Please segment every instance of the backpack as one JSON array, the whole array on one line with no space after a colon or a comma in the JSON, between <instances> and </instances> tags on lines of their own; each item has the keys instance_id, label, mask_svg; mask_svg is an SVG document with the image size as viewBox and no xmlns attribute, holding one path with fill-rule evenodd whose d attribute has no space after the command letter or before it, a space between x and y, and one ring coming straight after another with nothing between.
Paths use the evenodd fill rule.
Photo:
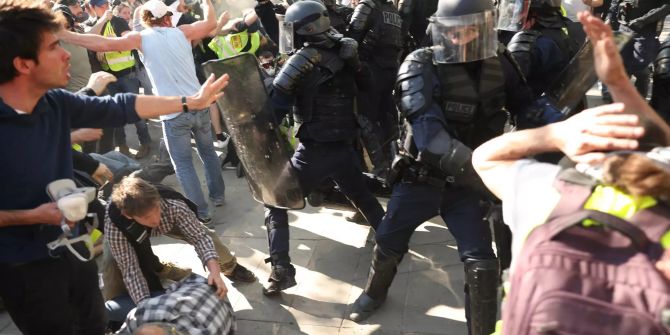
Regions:
<instances>
[{"instance_id":1,"label":"backpack","mask_svg":"<svg viewBox=\"0 0 670 335\"><path fill-rule=\"evenodd\" d=\"M554 185L561 194L559 202L545 223L535 229L529 234L511 277L510 291L503 303L503 335L543 334L634 334L638 335L657 334L670 334L670 284L653 266L664 251L658 240L670 229L670 207L661 203L638 212L628 221L603 212L583 209L584 204L590 196L595 184L573 169L559 173ZM595 220L598 224L586 227L581 224L584 219Z\"/></svg>"}]
</instances>

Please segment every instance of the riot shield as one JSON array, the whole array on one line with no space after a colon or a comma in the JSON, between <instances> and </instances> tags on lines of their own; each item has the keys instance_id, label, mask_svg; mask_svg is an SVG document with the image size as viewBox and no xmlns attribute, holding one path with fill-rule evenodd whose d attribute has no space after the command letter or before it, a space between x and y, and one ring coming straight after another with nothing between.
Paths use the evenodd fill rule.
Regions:
<instances>
[{"instance_id":1,"label":"riot shield","mask_svg":"<svg viewBox=\"0 0 670 335\"><path fill-rule=\"evenodd\" d=\"M564 115L569 116L575 113L574 108L579 105L587 91L596 83L597 79L594 66L594 58L592 45L588 39L578 52L544 93L551 103L559 109ZM615 35L616 46L621 50L631 38L631 35L617 32Z\"/></svg>"},{"instance_id":2,"label":"riot shield","mask_svg":"<svg viewBox=\"0 0 670 335\"><path fill-rule=\"evenodd\" d=\"M226 59L210 61L202 65L208 75L214 73L217 77L225 73L229 74L230 80L224 95L216 101L245 171L254 199L259 202L279 208L296 209L304 208L305 202L298 180L290 162L290 147L285 137L281 135L278 124L275 120L271 103L262 80L258 62L253 54L243 53Z\"/></svg>"}]
</instances>

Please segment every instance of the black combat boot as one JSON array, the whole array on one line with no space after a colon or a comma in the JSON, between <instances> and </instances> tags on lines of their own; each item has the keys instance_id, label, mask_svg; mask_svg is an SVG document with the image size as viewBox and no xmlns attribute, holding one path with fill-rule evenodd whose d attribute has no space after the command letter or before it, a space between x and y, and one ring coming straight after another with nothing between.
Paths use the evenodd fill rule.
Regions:
<instances>
[{"instance_id":1,"label":"black combat boot","mask_svg":"<svg viewBox=\"0 0 670 335\"><path fill-rule=\"evenodd\" d=\"M282 291L296 285L295 276L296 272L294 267L290 262L290 257L287 255L273 255L264 261L267 263L272 263L272 272L268 281L270 284L266 287L263 288L263 295L269 296L278 294Z\"/></svg>"},{"instance_id":2,"label":"black combat boot","mask_svg":"<svg viewBox=\"0 0 670 335\"><path fill-rule=\"evenodd\" d=\"M477 335L490 334L494 332L497 319L497 290L499 282L499 265L497 259L479 260L470 259L465 261L465 281L466 303L466 316L468 319L469 335Z\"/></svg>"},{"instance_id":3,"label":"black combat boot","mask_svg":"<svg viewBox=\"0 0 670 335\"><path fill-rule=\"evenodd\" d=\"M380 248L377 244L374 249L374 254L367 282L363 293L361 294L353 305L349 318L355 322L360 322L368 318L377 309L383 304L387 296L388 290L397 272L397 267L403 257L392 251Z\"/></svg>"}]
</instances>

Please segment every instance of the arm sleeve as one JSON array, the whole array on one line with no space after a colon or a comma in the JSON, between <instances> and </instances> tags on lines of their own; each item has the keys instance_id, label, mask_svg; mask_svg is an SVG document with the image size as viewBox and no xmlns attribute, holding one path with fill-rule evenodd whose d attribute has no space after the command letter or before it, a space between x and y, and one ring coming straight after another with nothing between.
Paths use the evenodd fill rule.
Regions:
<instances>
[{"instance_id":1,"label":"arm sleeve","mask_svg":"<svg viewBox=\"0 0 670 335\"><path fill-rule=\"evenodd\" d=\"M644 27L650 24L655 23L659 21L664 19L670 12L670 4L668 4L666 0L666 3L658 7L651 10L641 17L634 20L640 22L640 26Z\"/></svg>"},{"instance_id":2,"label":"arm sleeve","mask_svg":"<svg viewBox=\"0 0 670 335\"><path fill-rule=\"evenodd\" d=\"M137 304L141 301L150 297L150 293L148 284L142 273L136 253L121 231L113 224L108 216L105 217L105 238L110 247L111 253L117 264L122 274L124 283L133 301Z\"/></svg>"},{"instance_id":3,"label":"arm sleeve","mask_svg":"<svg viewBox=\"0 0 670 335\"><path fill-rule=\"evenodd\" d=\"M78 95L62 90L59 90L53 93L61 96L62 108L70 113L71 124L72 128L100 128L119 127L130 123L134 123L140 120L135 109L136 95L128 93L123 93L112 96L98 97L94 97Z\"/></svg>"},{"instance_id":4,"label":"arm sleeve","mask_svg":"<svg viewBox=\"0 0 670 335\"><path fill-rule=\"evenodd\" d=\"M269 1L257 4L254 9L262 25L270 39L276 44L280 43L279 42L279 24L275 14L272 2Z\"/></svg>"},{"instance_id":5,"label":"arm sleeve","mask_svg":"<svg viewBox=\"0 0 670 335\"><path fill-rule=\"evenodd\" d=\"M85 153L72 149L73 157L73 168L84 172L90 175L94 174L100 163L94 159L89 155Z\"/></svg>"},{"instance_id":6,"label":"arm sleeve","mask_svg":"<svg viewBox=\"0 0 670 335\"><path fill-rule=\"evenodd\" d=\"M215 250L212 239L206 234L203 226L199 221L193 211L189 209L185 203L179 201L178 207L179 206L183 207L179 210L179 213L176 218L176 225L182 233L189 244L193 245L199 257L202 261L204 265L209 259L217 259L219 258Z\"/></svg>"}]
</instances>

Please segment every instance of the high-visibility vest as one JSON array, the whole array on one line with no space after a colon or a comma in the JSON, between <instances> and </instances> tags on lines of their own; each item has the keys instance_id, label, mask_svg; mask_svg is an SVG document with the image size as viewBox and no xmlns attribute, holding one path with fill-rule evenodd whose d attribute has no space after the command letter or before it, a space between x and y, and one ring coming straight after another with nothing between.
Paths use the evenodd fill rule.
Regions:
<instances>
[{"instance_id":1,"label":"high-visibility vest","mask_svg":"<svg viewBox=\"0 0 670 335\"><path fill-rule=\"evenodd\" d=\"M107 71L112 70L110 71L118 72L126 69L131 68L135 65L135 60L133 56L131 51L123 51L119 52L114 51L110 52L103 52L103 60L101 63L103 70ZM110 21L106 24L104 29L103 36L108 37L117 37L115 32Z\"/></svg>"},{"instance_id":2,"label":"high-visibility vest","mask_svg":"<svg viewBox=\"0 0 670 335\"><path fill-rule=\"evenodd\" d=\"M214 51L220 59L231 57L239 54L243 52L254 53L257 51L260 45L260 32L248 33L246 30L241 32L213 38L207 46Z\"/></svg>"}]
</instances>

